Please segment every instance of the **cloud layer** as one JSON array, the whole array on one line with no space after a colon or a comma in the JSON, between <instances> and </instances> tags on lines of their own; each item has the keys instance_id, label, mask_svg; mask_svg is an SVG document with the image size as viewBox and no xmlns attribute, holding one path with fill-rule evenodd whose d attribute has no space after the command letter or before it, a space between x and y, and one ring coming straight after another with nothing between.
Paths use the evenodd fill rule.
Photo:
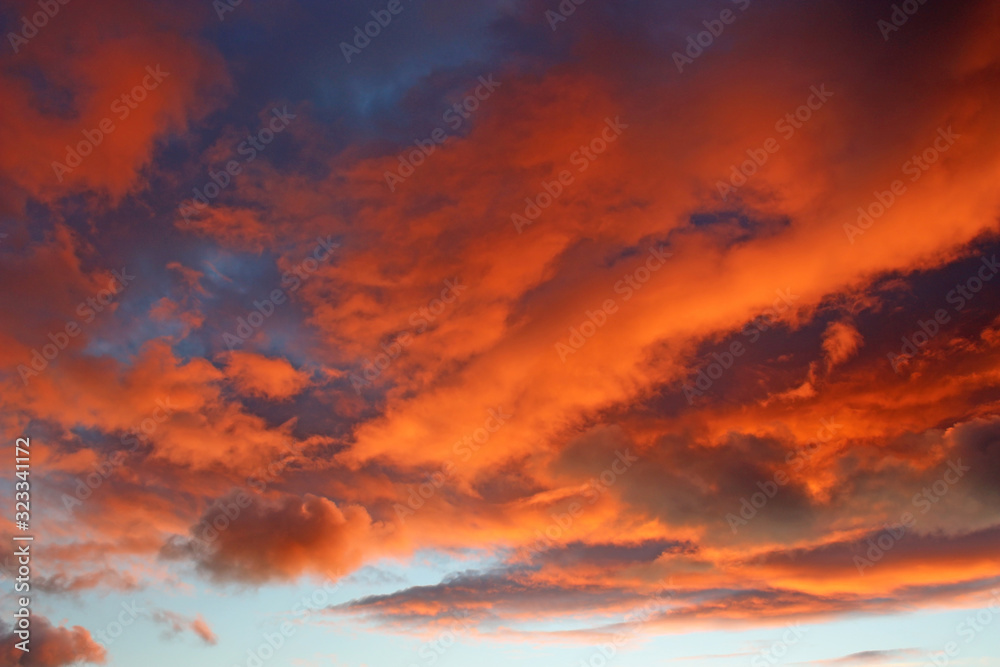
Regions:
<instances>
[{"instance_id":1,"label":"cloud layer","mask_svg":"<svg viewBox=\"0 0 1000 667\"><path fill-rule=\"evenodd\" d=\"M399 631L421 631L461 616L485 633L536 633L552 617L593 617L594 635L616 630L605 618L665 598L647 623L662 631L974 604L996 584L1000 534L1000 299L997 295L1000 53L993 2L927 3L899 31L880 31L886 3L588 3L551 27L547 3L530 1L406 9L397 38L382 35L348 62L320 22L347 36L365 12L297 3L282 10L242 5L222 22L202 4L75 3L0 65L0 79L13 101L0 116L10 138L0 159L3 221L0 304L11 316L0 326L4 434L37 438L32 464L47 471L42 511L54 544L39 556L53 594L142 589L178 573L222 589L342 576L387 557L405 561L423 550L488 552L492 568L337 605L331 612ZM85 631L41 622L46 666L104 657ZM164 615L163 625L217 642L208 619ZM733 17L707 47L689 44L723 8ZM96 145L68 172L52 167L82 140ZM116 129L91 140L106 115Z\"/></svg>"}]
</instances>

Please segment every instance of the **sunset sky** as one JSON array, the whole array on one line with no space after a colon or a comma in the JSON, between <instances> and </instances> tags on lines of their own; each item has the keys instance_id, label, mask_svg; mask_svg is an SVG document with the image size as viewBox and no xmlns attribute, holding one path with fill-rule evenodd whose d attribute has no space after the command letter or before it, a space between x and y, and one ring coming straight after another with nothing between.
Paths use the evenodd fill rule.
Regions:
<instances>
[{"instance_id":1,"label":"sunset sky","mask_svg":"<svg viewBox=\"0 0 1000 667\"><path fill-rule=\"evenodd\" d=\"M328 667L920 666L1000 666L1000 3L982 1L546 0L180 1L6 0L0 6L0 430L9 453L0 469L0 667ZM31 653L17 648L15 588L15 439L30 438Z\"/></svg>"}]
</instances>

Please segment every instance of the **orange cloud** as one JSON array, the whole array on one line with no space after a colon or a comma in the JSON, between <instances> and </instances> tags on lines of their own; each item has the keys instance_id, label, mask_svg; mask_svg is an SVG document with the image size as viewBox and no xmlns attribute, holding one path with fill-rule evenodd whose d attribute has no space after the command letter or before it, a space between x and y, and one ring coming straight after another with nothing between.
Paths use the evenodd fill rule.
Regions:
<instances>
[{"instance_id":1,"label":"orange cloud","mask_svg":"<svg viewBox=\"0 0 1000 667\"><path fill-rule=\"evenodd\" d=\"M0 628L0 653L6 664L11 666L64 667L83 661L102 664L106 662L107 651L97 643L85 628L78 626L70 628L55 626L44 616L34 615L32 619L30 652L23 651L15 647L20 638L13 631L7 632Z\"/></svg>"},{"instance_id":2,"label":"orange cloud","mask_svg":"<svg viewBox=\"0 0 1000 667\"><path fill-rule=\"evenodd\" d=\"M776 7L747 17L731 34L731 55L715 49L678 77L659 34L577 15L568 60L515 62L495 74L503 84L480 111L390 192L384 174L400 165L396 147L331 139L322 108L303 102L282 147L247 165L238 186L187 225L151 182L172 194L193 170L218 161L252 111L224 121L221 137L202 139L192 130L229 96L227 68L188 7L176 13L107 2L81 12L79 36L57 22L0 74L19 113L0 119L15 137L0 155L16 224L0 249L1 306L19 315L0 326L4 433L38 432L34 461L45 469L67 515L53 520L46 589L55 593L142 587L181 559L214 582L277 583L330 572L341 575L386 556L477 548L496 557L496 570L353 602L339 610L402 627L441 624L459 610L481 623L628 610L674 576L676 606L653 621L665 630L966 602L995 581L1000 338L992 278L1000 208L996 9L982 2L947 9L949 30L910 24L912 38L939 45L932 53L855 39L859 17L828 2L791 15ZM341 248L289 291L290 304L235 351L223 351L222 337L252 289L301 265L319 237L344 239ZM16 370L119 271L119 256L134 258L142 279L26 384ZM170 72L60 184L50 164L160 62ZM856 567L884 526L923 509L918 498L958 460L971 468L932 501L871 577ZM52 109L20 69L30 56L43 86L65 88L66 110ZM245 497L251 499L204 545L203 526ZM832 93L806 122L790 123L818 86ZM146 212L175 224L152 231L117 218ZM209 642L215 635L202 620L164 618ZM432 90L455 72L435 71L417 83ZM743 170L743 181L723 198L718 186ZM157 563L147 571L122 565L128 557ZM890 360L904 340L914 346L899 363Z\"/></svg>"},{"instance_id":3,"label":"orange cloud","mask_svg":"<svg viewBox=\"0 0 1000 667\"><path fill-rule=\"evenodd\" d=\"M65 10L0 70L0 79L11 103L0 114L0 122L8 131L8 140L0 154L0 167L14 183L46 201L90 188L117 199L137 186L142 168L149 165L157 143L171 132L182 132L219 105L231 85L219 54L199 39L191 27L198 21L189 9L172 11L112 0ZM69 95L69 113L57 113L46 102L23 74L29 60L47 89ZM67 169L53 167L57 162Z\"/></svg>"},{"instance_id":4,"label":"orange cloud","mask_svg":"<svg viewBox=\"0 0 1000 667\"><path fill-rule=\"evenodd\" d=\"M249 352L233 351L225 355L226 368L225 373L241 393L273 399L282 400L290 398L302 391L309 383L309 375L295 368L285 359L273 359Z\"/></svg>"}]
</instances>

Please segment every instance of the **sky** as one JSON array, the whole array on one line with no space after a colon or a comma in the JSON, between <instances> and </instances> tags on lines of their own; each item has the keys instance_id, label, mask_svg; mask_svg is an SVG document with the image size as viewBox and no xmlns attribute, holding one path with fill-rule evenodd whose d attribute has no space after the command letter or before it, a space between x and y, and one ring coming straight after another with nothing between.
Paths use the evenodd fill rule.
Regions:
<instances>
[{"instance_id":1,"label":"sky","mask_svg":"<svg viewBox=\"0 0 1000 667\"><path fill-rule=\"evenodd\" d=\"M0 6L0 426L8 463L0 468L0 666L343 667L708 665L714 667L1000 665L1000 58L1000 4L983 1L543 0L311 2L5 0Z\"/></svg>"}]
</instances>

